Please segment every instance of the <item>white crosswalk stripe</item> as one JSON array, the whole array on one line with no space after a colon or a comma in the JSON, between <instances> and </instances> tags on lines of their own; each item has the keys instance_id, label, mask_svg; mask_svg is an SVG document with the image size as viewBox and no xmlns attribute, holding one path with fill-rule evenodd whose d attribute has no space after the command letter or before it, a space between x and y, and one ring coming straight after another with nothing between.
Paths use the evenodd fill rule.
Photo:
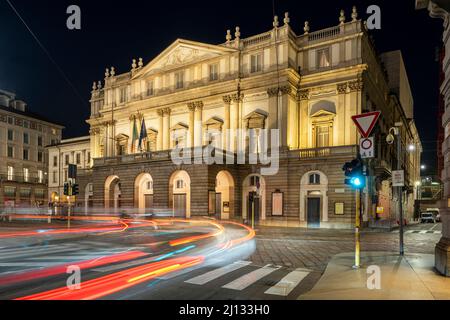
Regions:
<instances>
[{"instance_id":1,"label":"white crosswalk stripe","mask_svg":"<svg viewBox=\"0 0 450 320\"><path fill-rule=\"evenodd\" d=\"M229 265L213 270L206 273L185 281L187 283L193 284L202 285L218 278L224 275L249 265L251 264L251 262L245 261L237 261L230 265Z\"/></svg>"},{"instance_id":2,"label":"white crosswalk stripe","mask_svg":"<svg viewBox=\"0 0 450 320\"><path fill-rule=\"evenodd\" d=\"M235 290L242 290L246 288L264 277L277 270L281 268L279 267L275 267L269 264L265 266L247 274L221 287L224 288Z\"/></svg>"},{"instance_id":3,"label":"white crosswalk stripe","mask_svg":"<svg viewBox=\"0 0 450 320\"><path fill-rule=\"evenodd\" d=\"M282 296L288 296L291 291L305 278L311 273L309 271L302 269L297 269L288 274L283 278L275 285L265 291L265 294L277 295Z\"/></svg>"}]
</instances>

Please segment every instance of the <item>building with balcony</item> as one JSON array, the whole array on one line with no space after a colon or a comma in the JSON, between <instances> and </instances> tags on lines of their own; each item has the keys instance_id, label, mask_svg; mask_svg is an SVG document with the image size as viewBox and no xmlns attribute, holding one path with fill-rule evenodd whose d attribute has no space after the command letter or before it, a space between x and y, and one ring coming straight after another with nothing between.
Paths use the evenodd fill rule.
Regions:
<instances>
[{"instance_id":1,"label":"building with balcony","mask_svg":"<svg viewBox=\"0 0 450 320\"><path fill-rule=\"evenodd\" d=\"M0 206L28 206L36 204L36 202L43 203L47 202L48 156L44 146L53 143L58 143L61 138L62 126L26 110L26 103L16 99L15 94L0 89Z\"/></svg>"},{"instance_id":2,"label":"building with balcony","mask_svg":"<svg viewBox=\"0 0 450 320\"><path fill-rule=\"evenodd\" d=\"M367 29L354 8L349 19L341 12L335 25L326 29L312 32L307 21L300 35L293 31L287 12L282 21L274 17L272 30L254 36L242 37L240 27L235 27L234 38L228 29L224 42L218 45L179 39L146 65L142 59L133 60L130 71L118 74L113 67L106 69L104 81L94 82L91 99L90 140L92 168L79 175L80 190L91 184L94 194L93 205L114 209L125 207L167 209L179 216L213 216L223 219L250 219L253 211L258 222L266 225L350 228L355 218L355 192L344 183L343 165L357 156L359 136L350 116L379 109L382 113L374 132L376 143L376 158L369 161L369 176L363 199L364 220L383 219L389 222L397 219L396 196L391 194L390 179L397 157L394 147L384 142L389 129L400 121L403 150L401 157L406 180L404 209L412 214L414 181L419 174L421 145L412 117L412 99L403 106L401 102L409 87L401 87L401 94L393 90L398 81L391 86L381 60L374 48ZM270 136L270 143L278 142L280 148L269 148L270 156L278 158L278 171L274 174L263 173L271 164L250 161L252 152L260 156L264 138L264 129L278 130L280 136ZM224 162L206 163L202 153L209 144L215 147L215 154ZM173 151L182 147L190 152L182 153L186 161L182 163L173 160ZM248 130L254 136L227 134L238 129ZM396 54L396 65L402 64L401 55ZM248 151L242 158L239 150Z\"/></svg>"},{"instance_id":3,"label":"building with balcony","mask_svg":"<svg viewBox=\"0 0 450 320\"><path fill-rule=\"evenodd\" d=\"M416 9L427 9L432 18L438 18L443 20L443 44L445 54L442 65L444 75L444 79L440 89L445 106L445 110L442 116L442 126L444 129L444 140L442 144L442 153L444 158L443 169L440 173L444 187L440 209L442 224L442 237L436 246L435 253L435 266L438 271L445 275L450 276L450 185L450 102L450 12L450 3L445 0L416 0Z\"/></svg>"},{"instance_id":4,"label":"building with balcony","mask_svg":"<svg viewBox=\"0 0 450 320\"><path fill-rule=\"evenodd\" d=\"M48 197L51 202L67 202L68 198L64 196L64 183L68 181L68 170L69 164L73 164L77 166L77 172L91 168L90 141L90 136L62 140L56 144L50 145L46 148L47 150L49 159L48 164ZM88 195L87 202L89 202L92 192L87 191L82 193ZM87 188L91 188L92 185L88 185Z\"/></svg>"}]
</instances>

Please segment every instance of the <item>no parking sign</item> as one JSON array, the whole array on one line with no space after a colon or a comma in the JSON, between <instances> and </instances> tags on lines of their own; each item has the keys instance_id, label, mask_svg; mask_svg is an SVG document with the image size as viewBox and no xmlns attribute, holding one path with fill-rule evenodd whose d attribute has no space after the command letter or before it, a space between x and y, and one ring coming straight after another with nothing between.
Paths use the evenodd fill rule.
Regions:
<instances>
[{"instance_id":1,"label":"no parking sign","mask_svg":"<svg viewBox=\"0 0 450 320\"><path fill-rule=\"evenodd\" d=\"M361 138L360 141L360 154L362 159L371 158L372 158L375 156L374 151L374 137L370 137L366 138Z\"/></svg>"}]
</instances>

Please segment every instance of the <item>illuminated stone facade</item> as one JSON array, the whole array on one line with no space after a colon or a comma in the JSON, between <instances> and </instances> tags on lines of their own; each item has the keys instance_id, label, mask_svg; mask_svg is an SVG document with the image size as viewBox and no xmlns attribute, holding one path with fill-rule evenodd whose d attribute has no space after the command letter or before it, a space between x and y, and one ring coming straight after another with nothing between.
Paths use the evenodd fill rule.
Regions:
<instances>
[{"instance_id":1,"label":"illuminated stone facade","mask_svg":"<svg viewBox=\"0 0 450 320\"><path fill-rule=\"evenodd\" d=\"M412 119L407 118L398 99L391 93L387 80L363 23L353 11L351 21L346 22L341 16L339 25L312 33L307 22L299 36L292 30L288 13L280 22L275 16L272 29L267 32L246 38L241 37L241 30L237 26L233 35L227 31L225 43L215 45L179 39L146 65L141 59L133 60L131 71L119 75L113 67L106 70L104 82L95 82L92 90L90 126L92 165L80 178L81 184L93 183L94 206L154 208L173 210L181 216L213 215L225 219L248 219L252 203L249 196L259 185L261 192L254 204L261 224L295 226L351 227L355 216L355 193L344 184L343 164L356 156L359 137L350 117L366 111L381 110L382 116L374 132L377 142L384 142L387 131L397 122L403 122L402 136L405 144L414 143L418 149L404 158L408 186L413 186L419 169L411 164L420 162L421 146ZM213 141L218 148L233 154L241 144L249 148L247 139L225 135L228 129L280 129L280 143L279 172L275 175L261 175L261 164L173 164L169 150L180 145L196 150ZM366 222L375 215L377 205L381 182L389 179L395 154L393 148L381 143L377 148L377 158L370 162L372 176L382 176L381 180L371 177L364 197ZM140 131L142 119L145 123L147 133L145 142L138 148L134 126ZM389 221L397 219L394 212L381 218ZM394 206L390 196L387 206Z\"/></svg>"}]
</instances>

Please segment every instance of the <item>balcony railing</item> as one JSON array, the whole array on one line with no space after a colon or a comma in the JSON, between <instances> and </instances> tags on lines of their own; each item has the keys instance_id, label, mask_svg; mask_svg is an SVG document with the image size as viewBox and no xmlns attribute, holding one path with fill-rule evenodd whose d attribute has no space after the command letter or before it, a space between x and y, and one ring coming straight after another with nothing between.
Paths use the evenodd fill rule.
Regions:
<instances>
[{"instance_id":1,"label":"balcony railing","mask_svg":"<svg viewBox=\"0 0 450 320\"><path fill-rule=\"evenodd\" d=\"M318 148L306 149L302 149L293 152L297 153L297 151L300 158L308 159L313 158L332 157L342 155L342 156L349 155L356 155L357 150L357 146L353 145L348 146L342 146L330 147Z\"/></svg>"},{"instance_id":2,"label":"balcony railing","mask_svg":"<svg viewBox=\"0 0 450 320\"><path fill-rule=\"evenodd\" d=\"M28 176L20 175L22 174L17 174L9 175L5 173L0 173L0 181L3 182L27 183L34 184L41 184L46 185L48 181L47 176L40 177L36 174L29 174Z\"/></svg>"}]
</instances>

